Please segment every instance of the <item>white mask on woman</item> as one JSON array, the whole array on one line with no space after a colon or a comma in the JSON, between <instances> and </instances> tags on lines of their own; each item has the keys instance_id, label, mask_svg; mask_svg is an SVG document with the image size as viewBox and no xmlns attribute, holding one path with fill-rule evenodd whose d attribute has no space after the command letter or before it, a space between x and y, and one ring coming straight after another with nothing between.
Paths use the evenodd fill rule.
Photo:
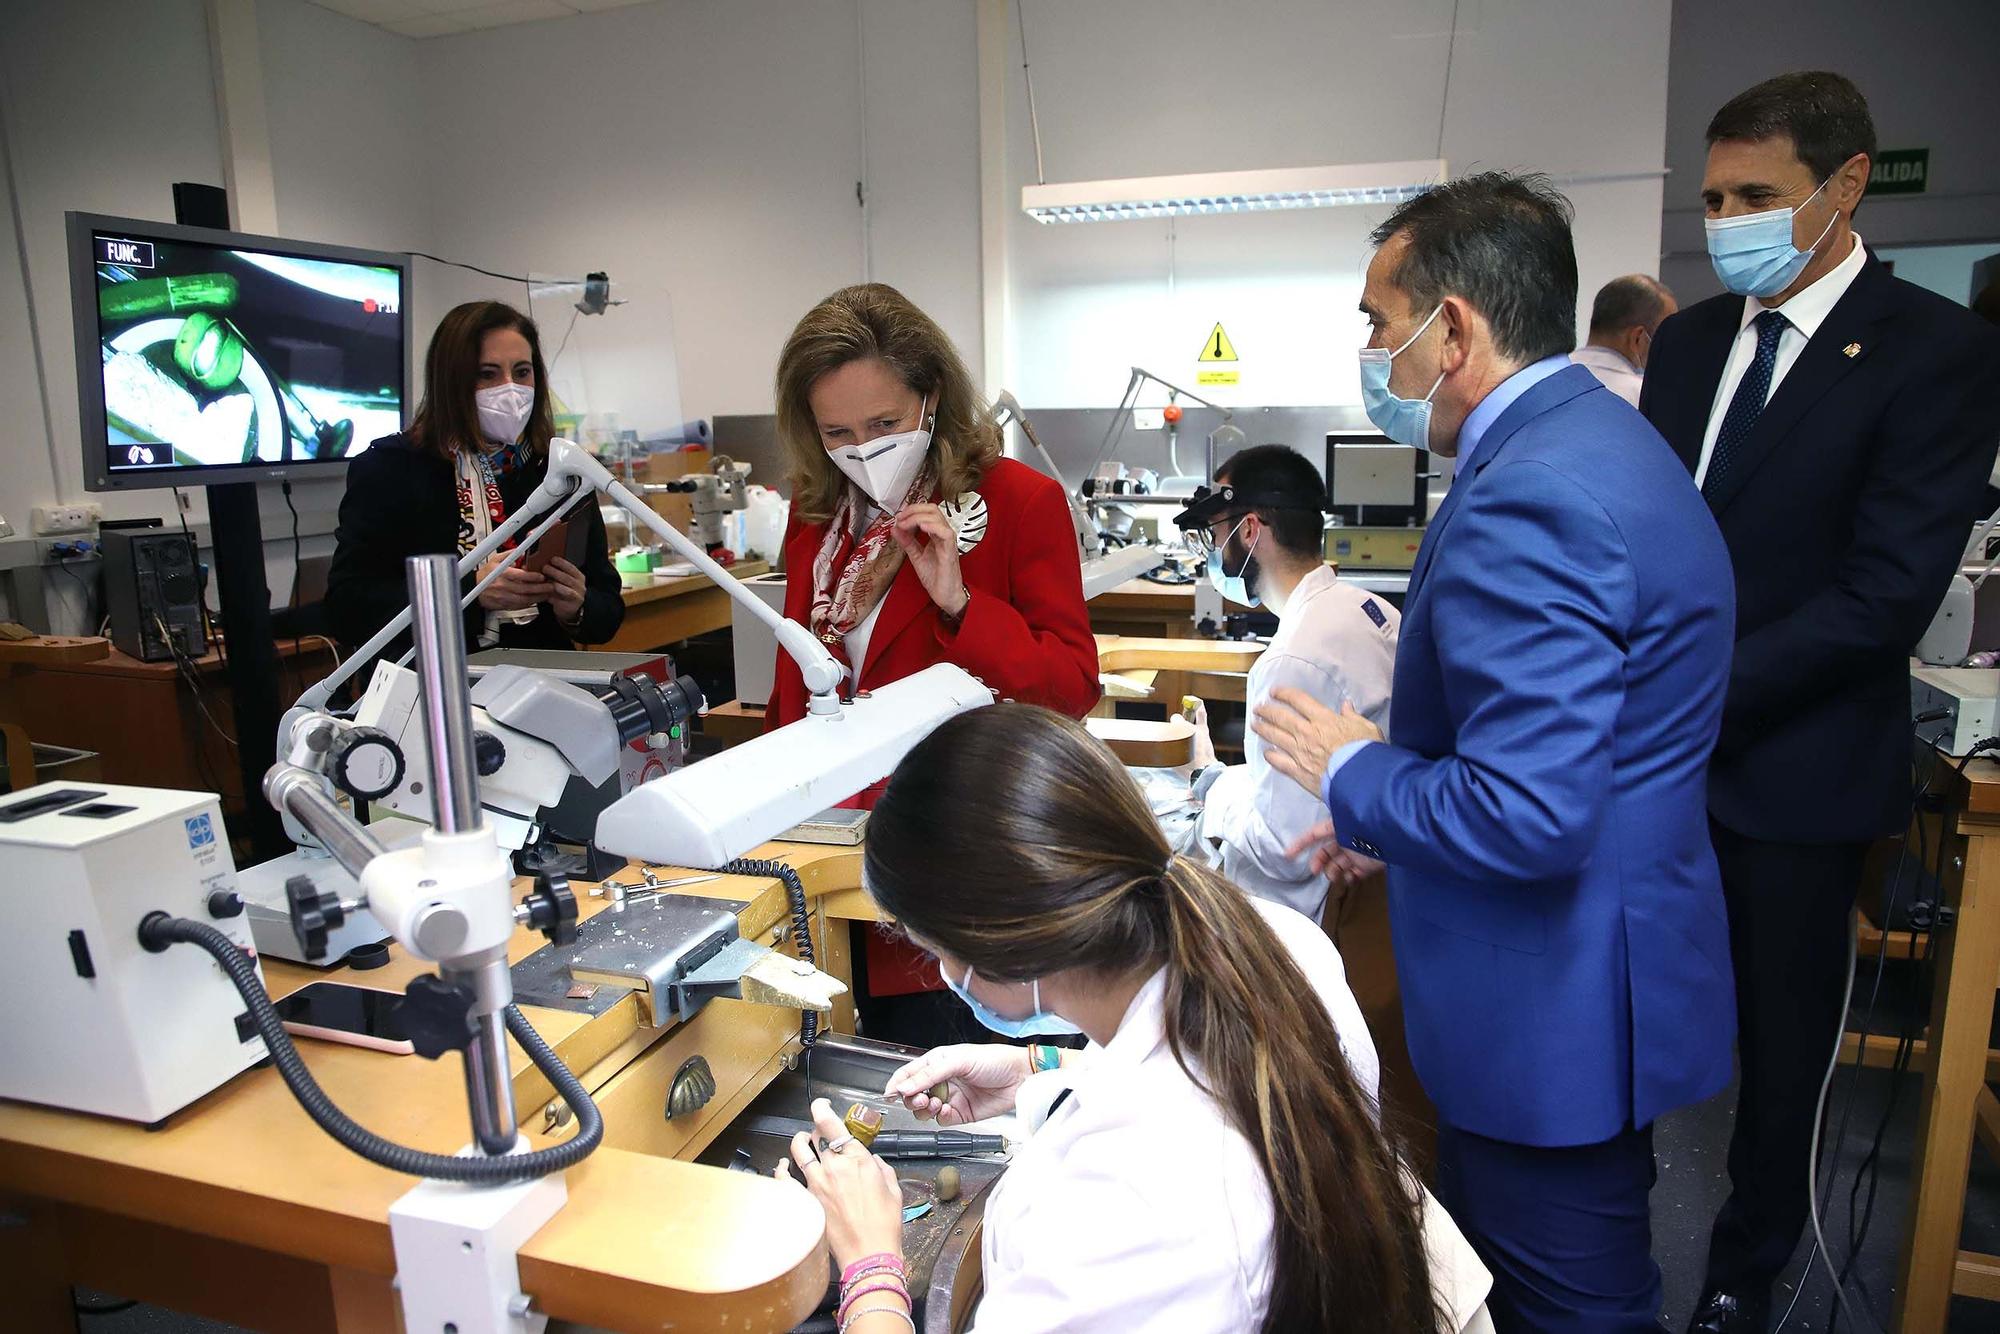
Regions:
<instances>
[{"instance_id":1,"label":"white mask on woman","mask_svg":"<svg viewBox=\"0 0 2000 1334\"><path fill-rule=\"evenodd\" d=\"M829 452L836 467L881 508L887 510L900 508L910 487L927 456L933 433L924 423L934 423L927 401L919 417L919 429L881 436L861 444L842 446Z\"/></svg>"},{"instance_id":2,"label":"white mask on woman","mask_svg":"<svg viewBox=\"0 0 2000 1334\"><path fill-rule=\"evenodd\" d=\"M519 439L534 406L535 391L532 386L509 382L476 390L475 399L481 431L491 441L500 445L511 445Z\"/></svg>"}]
</instances>

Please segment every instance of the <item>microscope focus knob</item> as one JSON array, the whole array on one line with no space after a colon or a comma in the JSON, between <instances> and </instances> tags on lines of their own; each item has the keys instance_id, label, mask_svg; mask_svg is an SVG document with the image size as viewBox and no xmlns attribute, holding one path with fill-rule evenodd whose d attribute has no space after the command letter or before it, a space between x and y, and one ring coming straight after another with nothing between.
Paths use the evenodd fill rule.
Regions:
<instances>
[{"instance_id":1,"label":"microscope focus knob","mask_svg":"<svg viewBox=\"0 0 2000 1334\"><path fill-rule=\"evenodd\" d=\"M505 745L497 735L477 730L474 734L474 753L476 772L480 777L487 777L497 773L504 763L507 753Z\"/></svg>"},{"instance_id":2,"label":"microscope focus knob","mask_svg":"<svg viewBox=\"0 0 2000 1334\"><path fill-rule=\"evenodd\" d=\"M468 988L445 981L436 975L426 974L413 979L406 988L400 1015L415 1052L427 1059L436 1059L451 1051L461 1051L467 1048L473 1036L471 1011L475 998Z\"/></svg>"},{"instance_id":3,"label":"microscope focus knob","mask_svg":"<svg viewBox=\"0 0 2000 1334\"><path fill-rule=\"evenodd\" d=\"M388 795L400 786L405 772L405 758L400 748L386 732L376 728L363 726L344 729L331 743L328 756L330 771L337 786L359 800L373 801Z\"/></svg>"},{"instance_id":4,"label":"microscope focus knob","mask_svg":"<svg viewBox=\"0 0 2000 1334\"><path fill-rule=\"evenodd\" d=\"M285 886L289 915L295 936L306 959L312 961L325 957L330 929L339 927L344 921L344 911L337 895L320 892L306 875L295 875L288 879Z\"/></svg>"},{"instance_id":5,"label":"microscope focus knob","mask_svg":"<svg viewBox=\"0 0 2000 1334\"><path fill-rule=\"evenodd\" d=\"M553 946L562 947L575 943L577 936L577 901L566 877L558 873L542 872L537 876L535 888L523 897L522 904L527 910L527 926L544 933Z\"/></svg>"}]
</instances>

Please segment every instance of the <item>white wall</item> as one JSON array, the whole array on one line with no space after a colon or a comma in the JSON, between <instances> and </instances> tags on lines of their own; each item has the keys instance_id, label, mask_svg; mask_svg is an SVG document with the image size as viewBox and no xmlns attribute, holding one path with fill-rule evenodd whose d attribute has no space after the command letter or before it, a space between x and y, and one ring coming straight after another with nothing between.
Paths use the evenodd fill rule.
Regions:
<instances>
[{"instance_id":1,"label":"white wall","mask_svg":"<svg viewBox=\"0 0 2000 1334\"><path fill-rule=\"evenodd\" d=\"M2000 48L2000 5L1990 0L1928 0L1921 4L1882 4L1875 0L1675 0L1668 105L1668 160L1673 169L1665 209L1663 277L1685 303L1720 292L1703 250L1699 186L1705 154L1704 130L1710 118L1730 97L1775 74L1802 69L1831 69L1852 78L1868 98L1882 148L1931 148L1928 189L1924 194L1866 199L1855 225L1870 246L1990 241L2000 237L2000 156L1992 142L1995 95L1992 53Z\"/></svg>"},{"instance_id":2,"label":"white wall","mask_svg":"<svg viewBox=\"0 0 2000 1334\"><path fill-rule=\"evenodd\" d=\"M43 395L24 345L0 367L6 401L24 410L9 414L7 447L0 454L0 504L23 532L29 505L83 497L64 216L65 209L172 220L171 183L180 180L221 182L221 151L201 0L17 0L9 6L7 43L0 45L0 95L4 100L24 267L12 253L0 257L25 273L26 299L33 302L53 442L40 421ZM106 496L106 513L132 516L166 512L156 497ZM10 312L10 347L25 333L24 322Z\"/></svg>"},{"instance_id":3,"label":"white wall","mask_svg":"<svg viewBox=\"0 0 2000 1334\"><path fill-rule=\"evenodd\" d=\"M1445 156L1454 175L1490 167L1578 175L1646 173L1662 166L1668 0L1463 0L1439 154L1453 0L1366 0L1334 6L1305 0L1247 0L1222 12L1202 0L1105 0L1089 5L1025 0L1026 33L1049 181ZM1388 210L1362 207L1155 222L1041 226L1018 211L1018 189L1036 178L1017 36L1008 93L1010 327L1006 378L1030 406L1110 405L1134 362L1193 388L1199 352L1214 323L1223 322L1240 355L1241 387L1214 395L1222 402L1268 405L1356 404L1359 397L1352 356L1366 334L1355 308L1369 251L1365 236ZM1658 251L1659 179L1564 186L1576 206L1582 310L1600 283L1623 272L1653 271Z\"/></svg>"},{"instance_id":4,"label":"white wall","mask_svg":"<svg viewBox=\"0 0 2000 1334\"><path fill-rule=\"evenodd\" d=\"M807 5L778 0L677 0L570 19L437 39L421 44L431 191L439 239L455 255L504 272L571 275L602 268L629 305L577 321L554 382L572 408L619 413L619 425L649 432L688 416L770 412L772 374L785 336L815 300L871 271L927 307L978 358L976 63L970 0L847 0ZM859 73L865 29L871 240L866 256L856 184L861 178L864 90ZM536 308L551 356L570 320L563 305Z\"/></svg>"}]
</instances>

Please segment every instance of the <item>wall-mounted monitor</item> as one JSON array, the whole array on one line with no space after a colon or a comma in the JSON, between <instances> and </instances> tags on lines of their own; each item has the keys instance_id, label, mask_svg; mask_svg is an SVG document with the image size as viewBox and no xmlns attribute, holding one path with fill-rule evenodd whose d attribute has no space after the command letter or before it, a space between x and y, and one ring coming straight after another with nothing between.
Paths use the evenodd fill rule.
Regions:
<instances>
[{"instance_id":1,"label":"wall-mounted monitor","mask_svg":"<svg viewBox=\"0 0 2000 1334\"><path fill-rule=\"evenodd\" d=\"M85 485L92 492L334 475L369 442L402 429L409 409L409 261L401 255L73 212L67 215Z\"/></svg>"}]
</instances>

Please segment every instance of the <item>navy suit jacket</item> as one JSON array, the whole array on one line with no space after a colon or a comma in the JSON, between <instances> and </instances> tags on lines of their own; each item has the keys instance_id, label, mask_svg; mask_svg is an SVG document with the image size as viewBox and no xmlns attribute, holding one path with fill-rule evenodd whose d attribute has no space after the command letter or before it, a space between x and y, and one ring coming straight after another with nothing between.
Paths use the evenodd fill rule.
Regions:
<instances>
[{"instance_id":1,"label":"navy suit jacket","mask_svg":"<svg viewBox=\"0 0 2000 1334\"><path fill-rule=\"evenodd\" d=\"M1902 832L1911 808L1908 658L1940 602L1980 511L2000 436L2000 335L1961 306L1897 278L1870 256L1774 393L1711 503L1735 566L1739 635L1720 739L1711 769L1709 807L1718 822L1746 836L1781 842L1846 842ZM1661 325L1649 356L1640 408L1692 471L1697 465L1714 398L1745 307L1742 296L1719 296L1690 307Z\"/></svg>"},{"instance_id":2,"label":"navy suit jacket","mask_svg":"<svg viewBox=\"0 0 2000 1334\"><path fill-rule=\"evenodd\" d=\"M1445 1123L1492 1139L1544 1147L1594 1144L1723 1088L1730 1077L1735 1010L1726 918L1705 811L1705 772L1722 710L1733 632L1733 587L1722 537L1683 466L1641 416L1581 367L1567 367L1532 387L1495 420L1429 526L1414 568L1396 658L1390 739L1360 749L1327 780L1325 796L1342 842L1386 862L1396 955L1412 1060Z\"/></svg>"}]
</instances>

